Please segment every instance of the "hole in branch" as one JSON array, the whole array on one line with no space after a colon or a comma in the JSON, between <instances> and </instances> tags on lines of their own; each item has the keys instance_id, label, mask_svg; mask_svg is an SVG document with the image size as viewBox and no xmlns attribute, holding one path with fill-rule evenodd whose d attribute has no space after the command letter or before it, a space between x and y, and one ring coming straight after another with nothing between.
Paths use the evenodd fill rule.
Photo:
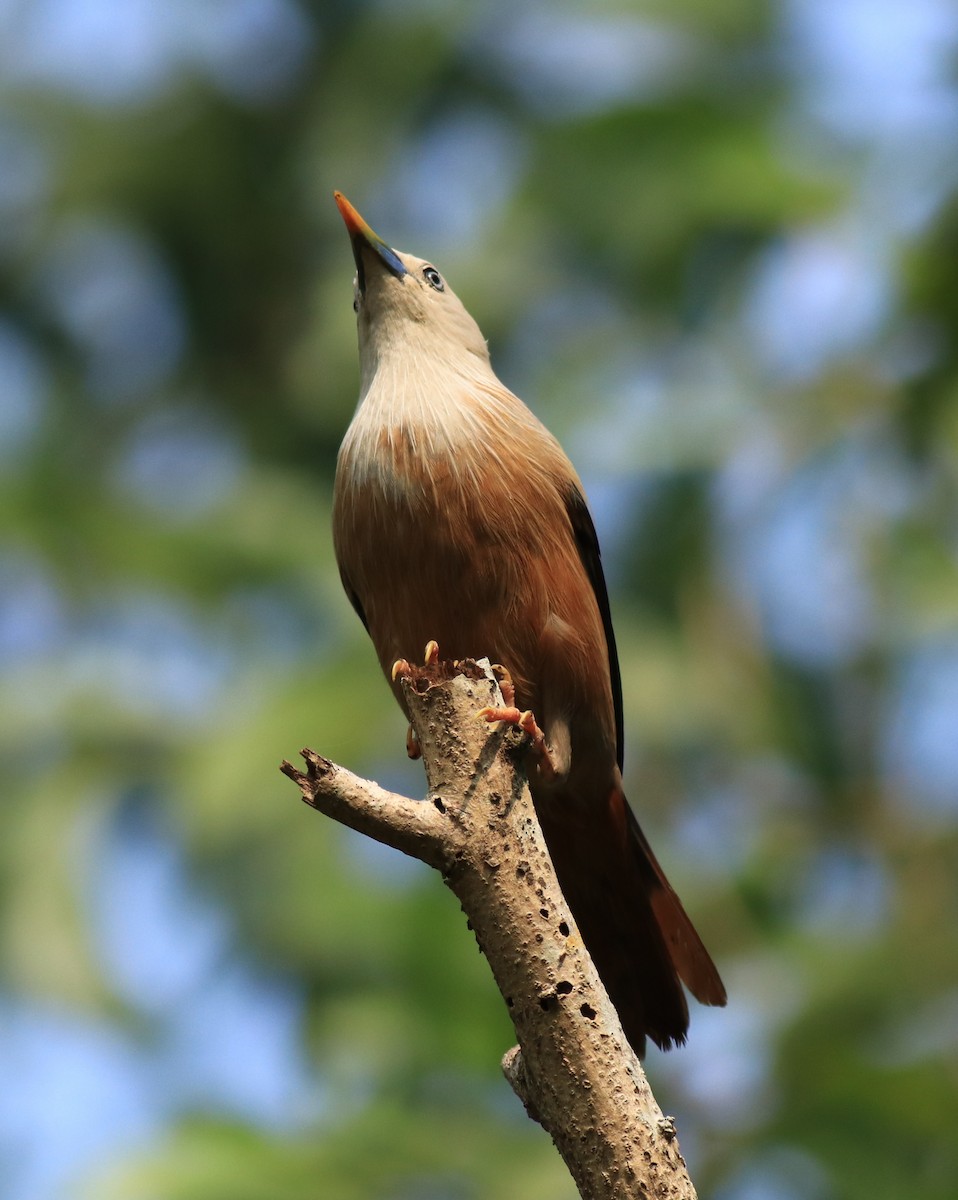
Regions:
<instances>
[{"instance_id":1,"label":"hole in branch","mask_svg":"<svg viewBox=\"0 0 958 1200\"><path fill-rule=\"evenodd\" d=\"M441 797L436 796L433 801L434 805L439 812L444 814L446 811L446 807Z\"/></svg>"},{"instance_id":2,"label":"hole in branch","mask_svg":"<svg viewBox=\"0 0 958 1200\"><path fill-rule=\"evenodd\" d=\"M573 991L573 986L571 982L567 981L560 981L555 988L558 995L567 995Z\"/></svg>"},{"instance_id":3,"label":"hole in branch","mask_svg":"<svg viewBox=\"0 0 958 1200\"><path fill-rule=\"evenodd\" d=\"M559 926L559 930L560 934L564 937L568 937L570 933L570 930L568 925L565 921L561 921Z\"/></svg>"},{"instance_id":4,"label":"hole in branch","mask_svg":"<svg viewBox=\"0 0 958 1200\"><path fill-rule=\"evenodd\" d=\"M594 1020L596 1016L596 1011L589 1003L583 1003L580 1007L580 1012L587 1020Z\"/></svg>"}]
</instances>

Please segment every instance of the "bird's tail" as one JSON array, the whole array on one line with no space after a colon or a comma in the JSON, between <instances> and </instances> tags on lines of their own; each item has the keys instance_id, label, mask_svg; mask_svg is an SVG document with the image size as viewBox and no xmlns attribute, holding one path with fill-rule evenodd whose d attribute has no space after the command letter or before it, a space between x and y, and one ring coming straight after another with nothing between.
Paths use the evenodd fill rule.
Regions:
<instances>
[{"instance_id":1,"label":"bird's tail","mask_svg":"<svg viewBox=\"0 0 958 1200\"><path fill-rule=\"evenodd\" d=\"M620 788L612 788L605 811L590 809L587 814L573 802L565 804L557 796L539 816L562 889L599 975L615 1007L630 1045L641 1057L648 1036L663 1050L685 1041L690 1015L681 983L703 1004L722 1006L727 994L710 956L655 857Z\"/></svg>"}]
</instances>

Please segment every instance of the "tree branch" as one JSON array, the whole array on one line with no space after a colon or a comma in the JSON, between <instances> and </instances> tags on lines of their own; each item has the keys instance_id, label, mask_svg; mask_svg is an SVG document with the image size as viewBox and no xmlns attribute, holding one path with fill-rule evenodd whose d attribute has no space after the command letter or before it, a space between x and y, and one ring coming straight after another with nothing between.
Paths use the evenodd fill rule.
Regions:
<instances>
[{"instance_id":1,"label":"tree branch","mask_svg":"<svg viewBox=\"0 0 958 1200\"><path fill-rule=\"evenodd\" d=\"M420 669L404 682L407 705L421 745L429 787L428 801L414 801L391 793L304 749L305 773L284 762L281 769L298 783L307 803L343 823L436 867L461 903L511 1014L519 1044L503 1058L503 1071L531 1117L548 1130L585 1200L667 1199L694 1200L695 1192L680 1152L673 1123L662 1114L600 982L561 893L521 767L523 740L513 729L491 726L475 716L480 707L502 703L497 684L485 663L441 664Z\"/></svg>"}]
</instances>

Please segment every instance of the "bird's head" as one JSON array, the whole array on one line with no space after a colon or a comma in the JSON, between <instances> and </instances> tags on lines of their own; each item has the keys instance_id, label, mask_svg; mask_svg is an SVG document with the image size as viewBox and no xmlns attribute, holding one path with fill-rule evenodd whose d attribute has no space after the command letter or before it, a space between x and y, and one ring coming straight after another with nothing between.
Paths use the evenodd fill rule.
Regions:
<instances>
[{"instance_id":1,"label":"bird's head","mask_svg":"<svg viewBox=\"0 0 958 1200\"><path fill-rule=\"evenodd\" d=\"M436 268L428 262L395 250L375 233L349 201L339 191L333 194L349 233L355 258L354 307L357 314L361 360L365 369L373 369L390 354L413 351L421 358L428 357L454 365L461 359L464 365L477 359L488 365L488 348L478 326Z\"/></svg>"}]
</instances>

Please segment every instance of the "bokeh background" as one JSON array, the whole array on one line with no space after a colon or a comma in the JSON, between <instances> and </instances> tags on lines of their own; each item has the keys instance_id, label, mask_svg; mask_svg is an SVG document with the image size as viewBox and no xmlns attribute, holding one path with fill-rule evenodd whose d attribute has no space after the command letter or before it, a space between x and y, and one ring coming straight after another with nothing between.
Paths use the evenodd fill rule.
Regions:
<instances>
[{"instance_id":1,"label":"bokeh background","mask_svg":"<svg viewBox=\"0 0 958 1200\"><path fill-rule=\"evenodd\" d=\"M953 1199L958 1187L958 10L947 0L609 0L591 4L432 0L2 0L0 25L0 1192L11 1200L464 1200L572 1198L574 1189L545 1135L524 1117L497 1068L512 1028L455 901L434 875L308 812L276 766L305 745L416 795L421 773L403 757L404 727L337 581L328 532L332 466L357 393L351 252L330 193L342 188L390 243L436 260L486 331L499 373L561 437L586 482L603 542L625 679L628 793L727 979L729 1009L694 1013L689 1047L646 1063L703 1194L722 1200Z\"/></svg>"}]
</instances>

